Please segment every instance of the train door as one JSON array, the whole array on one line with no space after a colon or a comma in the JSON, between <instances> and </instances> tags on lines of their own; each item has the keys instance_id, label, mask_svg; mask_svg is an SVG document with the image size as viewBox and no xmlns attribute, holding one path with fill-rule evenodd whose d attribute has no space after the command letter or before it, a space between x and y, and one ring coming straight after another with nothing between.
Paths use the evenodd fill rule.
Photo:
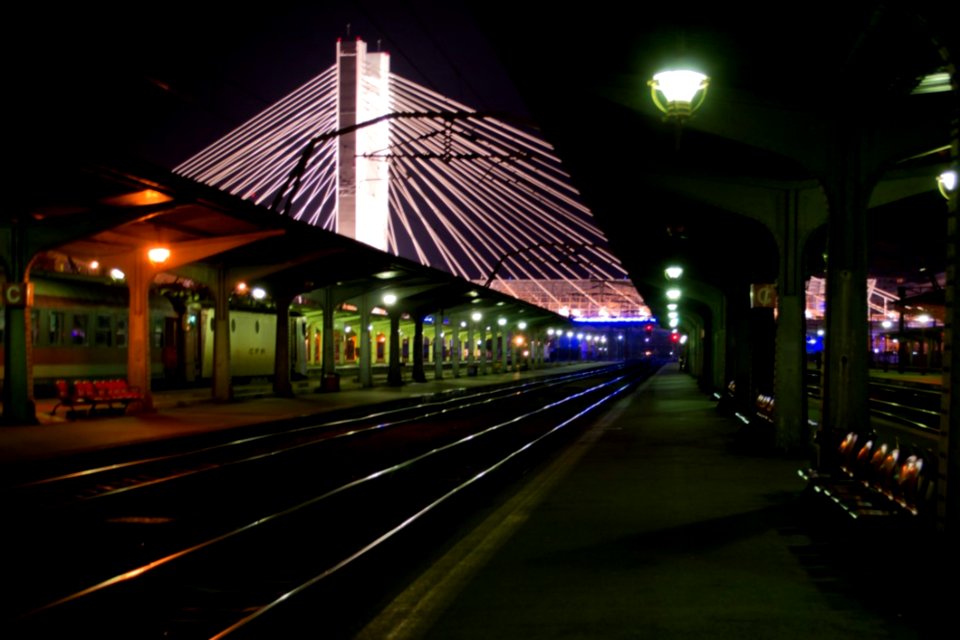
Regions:
<instances>
[{"instance_id":1,"label":"train door","mask_svg":"<svg viewBox=\"0 0 960 640\"><path fill-rule=\"evenodd\" d=\"M162 354L163 376L164 380L169 382L178 380L180 376L180 370L179 366L180 360L178 352L181 343L180 336L181 320L177 317L164 317L162 345Z\"/></svg>"}]
</instances>

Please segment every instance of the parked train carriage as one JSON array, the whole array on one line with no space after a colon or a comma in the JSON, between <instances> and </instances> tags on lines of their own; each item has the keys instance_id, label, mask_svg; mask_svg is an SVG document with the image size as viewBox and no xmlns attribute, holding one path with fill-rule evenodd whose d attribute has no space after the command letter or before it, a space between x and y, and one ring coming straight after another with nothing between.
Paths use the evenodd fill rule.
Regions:
<instances>
[{"instance_id":1,"label":"parked train carriage","mask_svg":"<svg viewBox=\"0 0 960 640\"><path fill-rule=\"evenodd\" d=\"M268 377L274 375L274 354L276 335L276 315L246 311L230 310L230 368L232 376L243 378ZM204 329L201 339L203 357L201 375L205 379L213 377L214 320L214 309L202 309L201 314L201 325Z\"/></svg>"},{"instance_id":2,"label":"parked train carriage","mask_svg":"<svg viewBox=\"0 0 960 640\"><path fill-rule=\"evenodd\" d=\"M129 292L125 284L66 274L45 274L33 278L34 300L31 317L35 393L41 396L52 392L56 379L97 379L126 377L127 357ZM213 309L200 309L178 312L171 300L153 291L150 296L151 377L156 385L174 386L200 383L213 378ZM273 377L276 333L276 313L269 311L231 310L231 375L240 380ZM305 318L291 314L290 341L292 372L306 374ZM3 316L0 312L0 381L3 373Z\"/></svg>"},{"instance_id":3,"label":"parked train carriage","mask_svg":"<svg viewBox=\"0 0 960 640\"><path fill-rule=\"evenodd\" d=\"M33 278L34 302L30 319L34 383L37 390L52 389L55 379L97 378L126 377L128 333L128 291L126 286L64 275ZM169 300L159 295L151 295L151 372L156 378L164 375L164 350L175 346L175 328L178 316ZM4 318L0 313L0 336L2 336ZM0 356L0 374L4 362ZM4 341L0 340L0 355Z\"/></svg>"},{"instance_id":4,"label":"parked train carriage","mask_svg":"<svg viewBox=\"0 0 960 640\"><path fill-rule=\"evenodd\" d=\"M230 310L230 364L232 377L242 379L269 378L274 375L277 320L276 314L241 310ZM306 375L306 320L301 316L290 314L290 348L292 371ZM200 313L199 325L203 328L200 344L202 359L201 378L208 379L213 377L214 309L202 309Z\"/></svg>"}]
</instances>

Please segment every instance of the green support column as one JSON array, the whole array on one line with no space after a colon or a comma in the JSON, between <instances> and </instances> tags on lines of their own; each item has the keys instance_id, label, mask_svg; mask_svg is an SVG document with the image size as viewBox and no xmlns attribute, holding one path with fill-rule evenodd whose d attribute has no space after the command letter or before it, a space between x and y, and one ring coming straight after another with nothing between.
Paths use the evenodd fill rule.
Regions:
<instances>
[{"instance_id":1,"label":"green support column","mask_svg":"<svg viewBox=\"0 0 960 640\"><path fill-rule=\"evenodd\" d=\"M459 367L462 353L462 349L460 339L460 320L452 315L450 325L452 333L451 340L451 373L452 377L456 378L460 376Z\"/></svg>"},{"instance_id":2,"label":"green support column","mask_svg":"<svg viewBox=\"0 0 960 640\"><path fill-rule=\"evenodd\" d=\"M937 482L938 530L944 534L951 534L953 547L945 550L956 555L956 534L960 529L960 487L956 484L960 479L960 393L957 388L960 381L960 347L956 333L960 317L960 293L957 288L960 275L960 221L958 217L958 190L950 195L948 203L947 226L946 313L944 329L940 433L938 447L938 463L939 477ZM952 156L955 168L960 154L960 116L953 121L951 141ZM948 582L953 576L943 575Z\"/></svg>"},{"instance_id":3,"label":"green support column","mask_svg":"<svg viewBox=\"0 0 960 640\"><path fill-rule=\"evenodd\" d=\"M735 409L744 415L749 415L753 408L755 399L752 366L752 343L750 337L750 311L745 294L731 299L730 309L733 319L732 323L734 327L732 339L733 367L733 379L735 383Z\"/></svg>"},{"instance_id":4,"label":"green support column","mask_svg":"<svg viewBox=\"0 0 960 640\"><path fill-rule=\"evenodd\" d=\"M476 345L474 337L474 322L471 320L468 325L467 332L467 356L468 376L470 372L475 372L475 357Z\"/></svg>"},{"instance_id":5,"label":"green support column","mask_svg":"<svg viewBox=\"0 0 960 640\"><path fill-rule=\"evenodd\" d=\"M30 285L28 281L29 265L33 252L28 246L27 231L14 220L12 227L0 229L1 255L9 256L6 265L6 278L4 290L3 310L5 326L4 337L3 422L9 425L33 425L38 423L33 395L31 317L31 302L29 298Z\"/></svg>"},{"instance_id":6,"label":"green support column","mask_svg":"<svg viewBox=\"0 0 960 640\"><path fill-rule=\"evenodd\" d=\"M335 376L336 372L335 365L336 365L335 352L336 345L334 340L335 328L334 319L335 311L335 306L333 292L333 287L326 287L323 297L322 308L322 329L321 342L322 372L325 379Z\"/></svg>"},{"instance_id":7,"label":"green support column","mask_svg":"<svg viewBox=\"0 0 960 640\"><path fill-rule=\"evenodd\" d=\"M485 322L480 323L480 365L478 369L478 374L487 375L490 371L490 354L487 350L487 326Z\"/></svg>"},{"instance_id":8,"label":"green support column","mask_svg":"<svg viewBox=\"0 0 960 640\"><path fill-rule=\"evenodd\" d=\"M370 331L371 313L371 302L368 294L361 295L360 314L359 350L360 354L359 371L361 386L365 388L373 387L372 361ZM390 337L395 340L395 334Z\"/></svg>"},{"instance_id":9,"label":"green support column","mask_svg":"<svg viewBox=\"0 0 960 640\"><path fill-rule=\"evenodd\" d=\"M867 262L867 204L869 193L861 155L866 144L855 123L840 123L837 127L837 144L834 170L824 182L828 205L827 287L824 380L823 391L823 427L825 437L820 450L834 451L836 439L843 433L851 431L864 432L869 428L868 383Z\"/></svg>"},{"instance_id":10,"label":"green support column","mask_svg":"<svg viewBox=\"0 0 960 640\"><path fill-rule=\"evenodd\" d=\"M435 315L434 326L433 348L434 360L434 366L435 380L441 380L443 377L443 342L444 338L443 333L443 311L441 310Z\"/></svg>"},{"instance_id":11,"label":"green support column","mask_svg":"<svg viewBox=\"0 0 960 640\"><path fill-rule=\"evenodd\" d=\"M32 367L30 363L32 359L31 318L30 305L26 304L27 292L31 285L15 276L18 282L8 281L6 293L13 297L23 296L24 305L12 304L10 300L5 301L3 311L5 323L4 340L3 417L3 424L24 425L38 424L33 393ZM22 285L12 290L8 288L15 284Z\"/></svg>"},{"instance_id":12,"label":"green support column","mask_svg":"<svg viewBox=\"0 0 960 640\"><path fill-rule=\"evenodd\" d=\"M288 293L275 294L276 310L276 323L273 392L280 397L294 397L293 389L291 380L290 337L289 307L293 299L292 295Z\"/></svg>"},{"instance_id":13,"label":"green support column","mask_svg":"<svg viewBox=\"0 0 960 640\"><path fill-rule=\"evenodd\" d=\"M400 365L400 338L399 333L400 313L399 309L390 314L390 336L388 372L388 384L391 386L401 386L403 383Z\"/></svg>"},{"instance_id":14,"label":"green support column","mask_svg":"<svg viewBox=\"0 0 960 640\"><path fill-rule=\"evenodd\" d=\"M500 370L502 374L508 372L507 358L509 343L508 332L504 326L500 326L499 330L500 348L500 362L501 366Z\"/></svg>"},{"instance_id":15,"label":"green support column","mask_svg":"<svg viewBox=\"0 0 960 640\"><path fill-rule=\"evenodd\" d=\"M412 379L416 382L426 382L424 358L423 314L416 312L414 320L415 325L413 347L414 352L413 357L413 366Z\"/></svg>"},{"instance_id":16,"label":"green support column","mask_svg":"<svg viewBox=\"0 0 960 640\"><path fill-rule=\"evenodd\" d=\"M711 369L710 373L714 389L723 393L729 381L727 377L727 299L721 295L715 304L711 305L712 316L711 321L712 330L710 339L711 343Z\"/></svg>"},{"instance_id":17,"label":"green support column","mask_svg":"<svg viewBox=\"0 0 960 640\"><path fill-rule=\"evenodd\" d=\"M220 402L230 402L233 398L233 394L230 355L230 329L229 296L231 289L226 268L222 267L215 272L215 285L211 287L214 298L214 329L212 394L215 401Z\"/></svg>"},{"instance_id":18,"label":"green support column","mask_svg":"<svg viewBox=\"0 0 960 640\"><path fill-rule=\"evenodd\" d=\"M801 266L802 248L807 234L803 230L798 191L785 192L783 211L774 234L778 241L780 256L777 289L777 308L774 377L774 415L775 429L774 448L779 451L811 451L812 441L807 425L807 402L804 390L804 379L806 363L806 350L804 341L806 300L803 275Z\"/></svg>"}]
</instances>

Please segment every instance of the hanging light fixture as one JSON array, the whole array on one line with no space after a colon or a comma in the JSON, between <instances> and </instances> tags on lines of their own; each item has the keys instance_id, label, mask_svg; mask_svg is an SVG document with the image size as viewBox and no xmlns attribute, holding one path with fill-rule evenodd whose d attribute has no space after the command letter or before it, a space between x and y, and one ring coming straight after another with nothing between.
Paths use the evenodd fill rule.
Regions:
<instances>
[{"instance_id":1,"label":"hanging light fixture","mask_svg":"<svg viewBox=\"0 0 960 640\"><path fill-rule=\"evenodd\" d=\"M937 184L940 192L944 198L949 199L951 194L955 192L957 188L957 172L953 169L942 172L937 178Z\"/></svg>"},{"instance_id":2,"label":"hanging light fixture","mask_svg":"<svg viewBox=\"0 0 960 640\"><path fill-rule=\"evenodd\" d=\"M661 71L654 75L652 80L648 81L653 101L657 108L664 113L667 120L675 120L680 121L691 116L703 103L709 82L709 78L704 74L695 70L683 69Z\"/></svg>"}]
</instances>

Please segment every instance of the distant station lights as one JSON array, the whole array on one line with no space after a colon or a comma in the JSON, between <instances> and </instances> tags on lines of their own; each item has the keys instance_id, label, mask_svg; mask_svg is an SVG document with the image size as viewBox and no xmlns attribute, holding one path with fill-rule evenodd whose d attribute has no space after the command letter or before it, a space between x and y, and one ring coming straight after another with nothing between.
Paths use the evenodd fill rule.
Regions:
<instances>
[{"instance_id":1,"label":"distant station lights","mask_svg":"<svg viewBox=\"0 0 960 640\"><path fill-rule=\"evenodd\" d=\"M675 280L681 277L683 273L683 268L679 266L669 266L664 270L665 275L668 280Z\"/></svg>"},{"instance_id":2,"label":"distant station lights","mask_svg":"<svg viewBox=\"0 0 960 640\"><path fill-rule=\"evenodd\" d=\"M648 84L651 88L652 99L657 108L665 114L665 118L669 120L682 120L692 115L702 104L705 97L709 79L706 75L697 71L685 69L663 71L655 74Z\"/></svg>"}]
</instances>

